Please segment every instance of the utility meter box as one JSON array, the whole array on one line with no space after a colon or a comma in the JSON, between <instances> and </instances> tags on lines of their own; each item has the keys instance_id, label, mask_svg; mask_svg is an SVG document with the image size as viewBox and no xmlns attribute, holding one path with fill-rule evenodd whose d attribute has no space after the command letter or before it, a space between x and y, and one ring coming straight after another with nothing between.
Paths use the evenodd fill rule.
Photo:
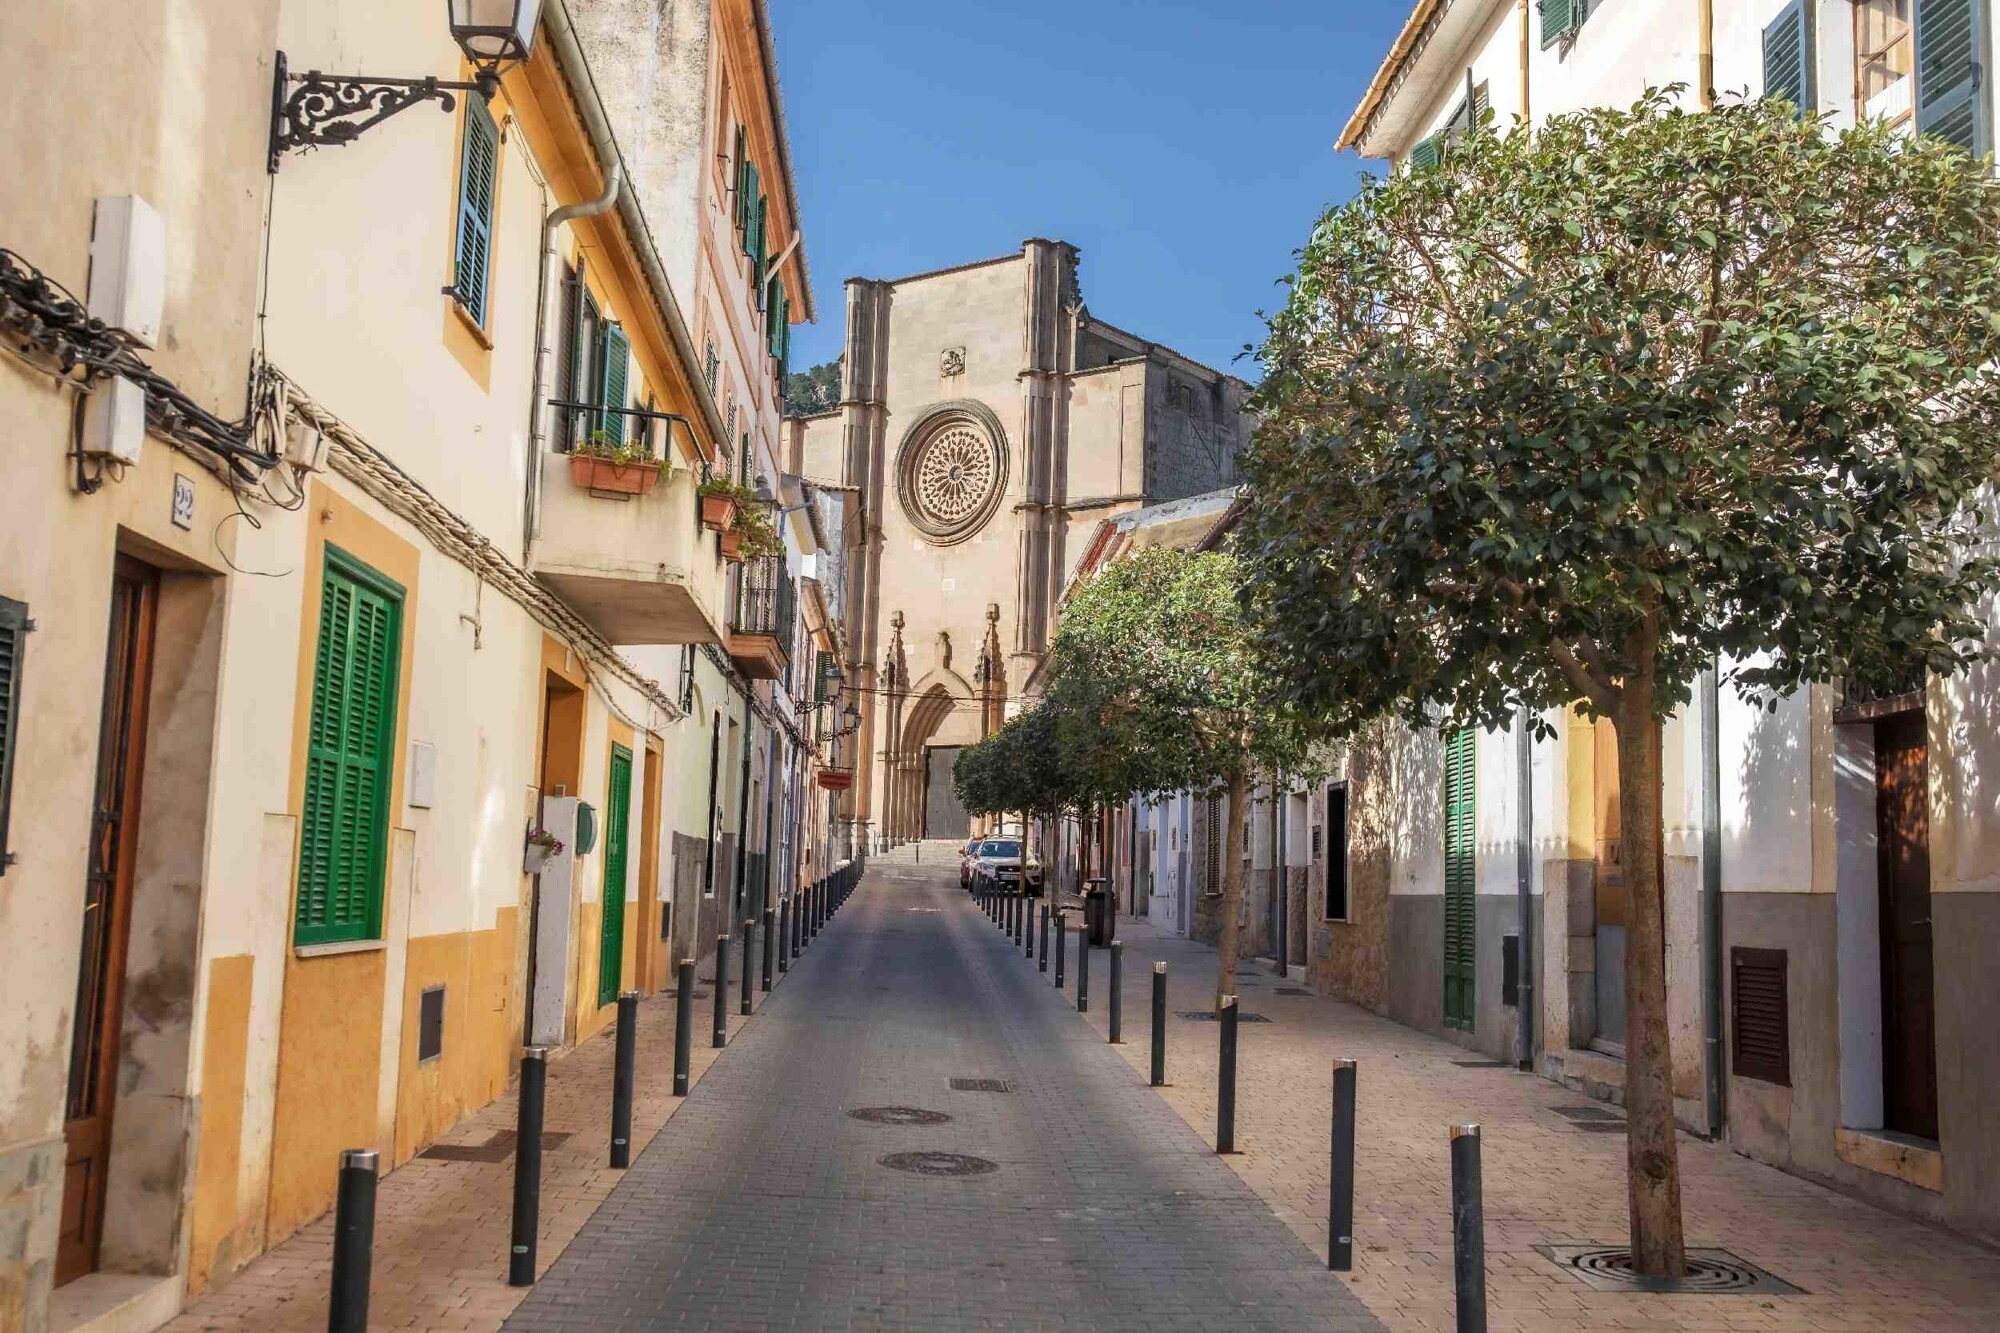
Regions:
<instances>
[{"instance_id":1,"label":"utility meter box","mask_svg":"<svg viewBox=\"0 0 2000 1333\"><path fill-rule=\"evenodd\" d=\"M167 253L165 227L162 218L141 196L104 196L95 200L87 304L88 314L123 332L132 342L150 349L156 345L161 329L165 296Z\"/></svg>"},{"instance_id":2,"label":"utility meter box","mask_svg":"<svg viewBox=\"0 0 2000 1333\"><path fill-rule=\"evenodd\" d=\"M138 463L146 434L146 392L140 384L118 375L98 381L86 403L81 452L91 456L111 459L130 466Z\"/></svg>"}]
</instances>

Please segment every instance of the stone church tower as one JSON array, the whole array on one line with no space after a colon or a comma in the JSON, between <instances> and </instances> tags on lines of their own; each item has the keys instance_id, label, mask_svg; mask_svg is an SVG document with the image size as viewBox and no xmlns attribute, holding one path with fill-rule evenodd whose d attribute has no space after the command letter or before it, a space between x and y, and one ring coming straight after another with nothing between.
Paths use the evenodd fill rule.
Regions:
<instances>
[{"instance_id":1,"label":"stone church tower","mask_svg":"<svg viewBox=\"0 0 2000 1333\"><path fill-rule=\"evenodd\" d=\"M969 821L952 792L949 771L958 751L999 726L1048 645L1059 592L1094 525L1131 508L1228 486L1251 424L1243 409L1247 384L1092 317L1081 297L1075 246L1032 238L1016 253L895 280L849 279L841 403L829 412L788 420L791 467L812 482L854 490L862 517L848 529L848 679L858 687L863 710L857 776L843 812L871 848L921 837L965 837Z\"/></svg>"}]
</instances>

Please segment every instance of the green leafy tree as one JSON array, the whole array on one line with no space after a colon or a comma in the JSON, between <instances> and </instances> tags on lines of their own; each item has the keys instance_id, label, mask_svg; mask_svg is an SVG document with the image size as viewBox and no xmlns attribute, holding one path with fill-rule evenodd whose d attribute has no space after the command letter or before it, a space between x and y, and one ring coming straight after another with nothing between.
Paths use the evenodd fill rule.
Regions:
<instances>
[{"instance_id":1,"label":"green leafy tree","mask_svg":"<svg viewBox=\"0 0 2000 1333\"><path fill-rule=\"evenodd\" d=\"M2000 390L1990 369L2000 358L2000 207L1983 165L1946 146L1869 124L1839 133L1776 102L1683 113L1666 92L1630 106L1557 117L1532 131L1474 134L1448 145L1436 167L1396 173L1320 219L1262 349L1261 428L1246 461L1252 499L1242 535L1248 607L1278 701L1336 733L1386 709L1414 724L1486 724L1570 707L1615 723L1628 894L1626 1079L1630 1218L1635 1262L1645 1274L1679 1274L1684 1265L1668 1039L1662 905L1659 729L1718 658L1743 692L1761 698L1841 677L1880 681L1959 670L1983 651L1976 603L1996 586L1975 503L1992 470Z\"/></svg>"},{"instance_id":2,"label":"green leafy tree","mask_svg":"<svg viewBox=\"0 0 2000 1333\"><path fill-rule=\"evenodd\" d=\"M1216 1003L1234 990L1243 902L1242 856L1252 780L1258 772L1303 771L1313 762L1304 733L1286 710L1272 707L1238 598L1238 564L1233 554L1146 547L1111 565L1071 594L1052 645L1052 692L1068 692L1072 701L1058 724L1067 723L1066 761L1082 767L1084 787L1109 799L1187 789L1227 792Z\"/></svg>"},{"instance_id":3,"label":"green leafy tree","mask_svg":"<svg viewBox=\"0 0 2000 1333\"><path fill-rule=\"evenodd\" d=\"M783 394L786 413L790 415L812 415L835 408L840 400L841 357L816 365L804 370L787 375Z\"/></svg>"}]
</instances>

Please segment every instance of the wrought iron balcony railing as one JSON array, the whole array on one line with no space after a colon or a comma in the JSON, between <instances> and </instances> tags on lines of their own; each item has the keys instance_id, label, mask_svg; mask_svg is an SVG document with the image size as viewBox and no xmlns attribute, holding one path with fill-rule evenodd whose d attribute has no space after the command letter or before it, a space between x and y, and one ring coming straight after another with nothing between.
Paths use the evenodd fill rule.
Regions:
<instances>
[{"instance_id":1,"label":"wrought iron balcony railing","mask_svg":"<svg viewBox=\"0 0 2000 1333\"><path fill-rule=\"evenodd\" d=\"M730 627L734 633L772 636L777 639L780 652L788 659L796 613L796 591L794 582L786 571L782 555L773 555L746 561L739 567L736 604Z\"/></svg>"}]
</instances>

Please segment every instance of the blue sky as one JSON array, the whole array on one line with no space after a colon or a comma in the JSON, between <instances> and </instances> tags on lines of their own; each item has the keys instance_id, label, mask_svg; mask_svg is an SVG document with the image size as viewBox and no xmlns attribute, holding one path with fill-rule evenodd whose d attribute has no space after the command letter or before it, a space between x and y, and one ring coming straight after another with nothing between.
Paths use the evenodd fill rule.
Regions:
<instances>
[{"instance_id":1,"label":"blue sky","mask_svg":"<svg viewBox=\"0 0 2000 1333\"><path fill-rule=\"evenodd\" d=\"M839 353L846 277L894 277L1007 252L1031 235L1061 238L1080 246L1083 296L1095 315L1210 364L1254 379L1254 365L1231 360L1261 329L1255 313L1281 300L1280 278L1321 207L1349 196L1364 163L1331 146L1406 15L1408 4L1309 0L991 0L966 5L920 0L771 0L779 64L820 322L795 330L792 363L801 369Z\"/></svg>"}]
</instances>

